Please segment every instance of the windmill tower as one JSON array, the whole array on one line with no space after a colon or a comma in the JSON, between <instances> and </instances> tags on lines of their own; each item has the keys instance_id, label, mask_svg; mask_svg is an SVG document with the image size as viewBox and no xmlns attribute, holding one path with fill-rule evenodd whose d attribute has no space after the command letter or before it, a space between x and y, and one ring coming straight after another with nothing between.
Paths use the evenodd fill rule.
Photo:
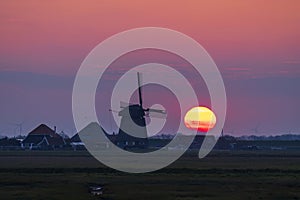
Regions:
<instances>
[{"instance_id":1,"label":"windmill tower","mask_svg":"<svg viewBox=\"0 0 300 200\"><path fill-rule=\"evenodd\" d=\"M141 83L141 77L139 72L137 73L138 85L138 90L139 104L121 103L121 111L118 112L118 115L121 117L120 128L115 141L118 146L122 148L146 148L148 145L146 122L145 117L150 117L165 118L166 114L165 110L146 108L143 107L143 103ZM133 136L129 133L135 133L134 135L139 136L137 137Z\"/></svg>"},{"instance_id":2,"label":"windmill tower","mask_svg":"<svg viewBox=\"0 0 300 200\"><path fill-rule=\"evenodd\" d=\"M15 126L14 132L14 136L21 136L22 134L23 127L24 121L20 123L10 123L14 126Z\"/></svg>"},{"instance_id":3,"label":"windmill tower","mask_svg":"<svg viewBox=\"0 0 300 200\"><path fill-rule=\"evenodd\" d=\"M253 132L252 133L257 135L258 133L259 135L259 129L261 125L260 124L259 122L256 126L257 127L255 127L249 130Z\"/></svg>"}]
</instances>

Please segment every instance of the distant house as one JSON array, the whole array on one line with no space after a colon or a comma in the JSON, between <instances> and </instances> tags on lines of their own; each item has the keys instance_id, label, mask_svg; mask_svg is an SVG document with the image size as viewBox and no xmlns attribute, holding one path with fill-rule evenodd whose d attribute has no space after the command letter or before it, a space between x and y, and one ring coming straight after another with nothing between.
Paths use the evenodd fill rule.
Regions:
<instances>
[{"instance_id":1,"label":"distant house","mask_svg":"<svg viewBox=\"0 0 300 200\"><path fill-rule=\"evenodd\" d=\"M30 132L27 136L22 142L22 148L27 149L34 150L32 149L43 150L52 150L59 149L63 148L66 144L66 142L63 137L56 133L56 129L54 126L54 130L50 128L46 125L42 124Z\"/></svg>"},{"instance_id":2,"label":"distant house","mask_svg":"<svg viewBox=\"0 0 300 200\"><path fill-rule=\"evenodd\" d=\"M233 138L235 137L224 135L226 136L221 136L218 140L214 148L218 150L234 150L238 149L238 144L236 138Z\"/></svg>"},{"instance_id":3,"label":"distant house","mask_svg":"<svg viewBox=\"0 0 300 200\"><path fill-rule=\"evenodd\" d=\"M76 133L70 140L70 144L72 147L74 151L79 150L86 150L86 148L84 142L83 143L78 133ZM112 134L114 135L107 134L107 132L101 127L102 130L106 136L110 141L114 143L116 140L116 134ZM98 143L99 146L97 147L105 149L110 147L108 146L110 146L108 142L103 142L101 143L102 142Z\"/></svg>"},{"instance_id":4,"label":"distant house","mask_svg":"<svg viewBox=\"0 0 300 200\"><path fill-rule=\"evenodd\" d=\"M214 145L216 141L214 136L197 135L196 135L192 143L189 148L190 149L200 149L202 145L204 140L206 139L206 142L213 145L213 143Z\"/></svg>"},{"instance_id":5,"label":"distant house","mask_svg":"<svg viewBox=\"0 0 300 200\"><path fill-rule=\"evenodd\" d=\"M86 149L83 142L81 140L78 134L79 133L75 134L70 140L72 141L70 141L70 145L71 145L74 151L79 150L86 150Z\"/></svg>"},{"instance_id":6,"label":"distant house","mask_svg":"<svg viewBox=\"0 0 300 200\"><path fill-rule=\"evenodd\" d=\"M1 139L0 140L0 149L3 150L20 150L21 148L20 141L18 139L14 138L11 138L5 137Z\"/></svg>"}]
</instances>

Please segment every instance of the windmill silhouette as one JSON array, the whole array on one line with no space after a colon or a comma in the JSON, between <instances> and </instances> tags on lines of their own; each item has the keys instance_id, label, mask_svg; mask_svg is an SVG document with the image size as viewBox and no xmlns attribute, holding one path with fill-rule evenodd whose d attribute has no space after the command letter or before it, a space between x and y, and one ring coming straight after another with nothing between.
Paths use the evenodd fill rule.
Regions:
<instances>
[{"instance_id":1,"label":"windmill silhouette","mask_svg":"<svg viewBox=\"0 0 300 200\"><path fill-rule=\"evenodd\" d=\"M256 123L258 124L253 128L249 130L253 132L251 133L258 134L259 134L259 129L261 125L260 123Z\"/></svg>"},{"instance_id":2,"label":"windmill silhouette","mask_svg":"<svg viewBox=\"0 0 300 200\"><path fill-rule=\"evenodd\" d=\"M16 134L18 134L20 137L22 134L23 127L24 121L24 119L22 122L18 123L11 123L11 126L12 124L15 128L14 131L14 135L17 136Z\"/></svg>"},{"instance_id":3,"label":"windmill silhouette","mask_svg":"<svg viewBox=\"0 0 300 200\"><path fill-rule=\"evenodd\" d=\"M118 112L118 114L121 118L120 126L118 134L116 135L116 139L115 143L120 147L125 149L128 148L146 148L148 145L148 141L147 137L148 137L146 126L146 122L145 117L149 117L164 118L166 117L166 111L157 109L145 108L143 106L142 90L141 83L141 75L138 71L137 75L138 83L138 92L139 104L134 104L121 102L120 105L121 111Z\"/></svg>"}]
</instances>

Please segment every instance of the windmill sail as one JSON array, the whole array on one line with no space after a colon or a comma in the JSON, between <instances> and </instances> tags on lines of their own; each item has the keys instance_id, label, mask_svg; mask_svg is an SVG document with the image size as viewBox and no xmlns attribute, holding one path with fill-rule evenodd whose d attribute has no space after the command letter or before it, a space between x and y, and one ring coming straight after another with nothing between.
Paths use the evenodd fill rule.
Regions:
<instances>
[{"instance_id":1,"label":"windmill sail","mask_svg":"<svg viewBox=\"0 0 300 200\"><path fill-rule=\"evenodd\" d=\"M134 104L122 101L120 101L120 108L125 108L131 105L135 105Z\"/></svg>"},{"instance_id":2,"label":"windmill sail","mask_svg":"<svg viewBox=\"0 0 300 200\"><path fill-rule=\"evenodd\" d=\"M156 112L147 112L145 116L147 117L154 118L166 119L166 116L168 115Z\"/></svg>"},{"instance_id":3,"label":"windmill sail","mask_svg":"<svg viewBox=\"0 0 300 200\"><path fill-rule=\"evenodd\" d=\"M150 108L148 109L147 110L147 111L152 112L161 113L162 114L166 114L166 111L165 110L155 109Z\"/></svg>"},{"instance_id":4,"label":"windmill sail","mask_svg":"<svg viewBox=\"0 0 300 200\"><path fill-rule=\"evenodd\" d=\"M138 87L139 99L139 103L142 108L143 106L142 96L142 92L141 89L142 91L141 86L141 76L139 72L137 72L138 83Z\"/></svg>"}]
</instances>

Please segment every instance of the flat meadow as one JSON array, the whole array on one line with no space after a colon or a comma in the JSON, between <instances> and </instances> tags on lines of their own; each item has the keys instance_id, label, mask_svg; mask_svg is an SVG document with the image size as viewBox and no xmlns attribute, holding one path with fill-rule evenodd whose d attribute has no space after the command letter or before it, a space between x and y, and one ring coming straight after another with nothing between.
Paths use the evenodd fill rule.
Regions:
<instances>
[{"instance_id":1,"label":"flat meadow","mask_svg":"<svg viewBox=\"0 0 300 200\"><path fill-rule=\"evenodd\" d=\"M0 167L0 199L54 199L118 199L161 199L165 200L178 199L190 200L203 199L300 199L300 151L213 151L205 158L200 160L195 152L190 152L166 168L154 172L143 174L130 174L117 171L104 166L84 151L0 151L1 162ZM104 185L104 193L99 197L94 197L87 191L90 184Z\"/></svg>"}]
</instances>

